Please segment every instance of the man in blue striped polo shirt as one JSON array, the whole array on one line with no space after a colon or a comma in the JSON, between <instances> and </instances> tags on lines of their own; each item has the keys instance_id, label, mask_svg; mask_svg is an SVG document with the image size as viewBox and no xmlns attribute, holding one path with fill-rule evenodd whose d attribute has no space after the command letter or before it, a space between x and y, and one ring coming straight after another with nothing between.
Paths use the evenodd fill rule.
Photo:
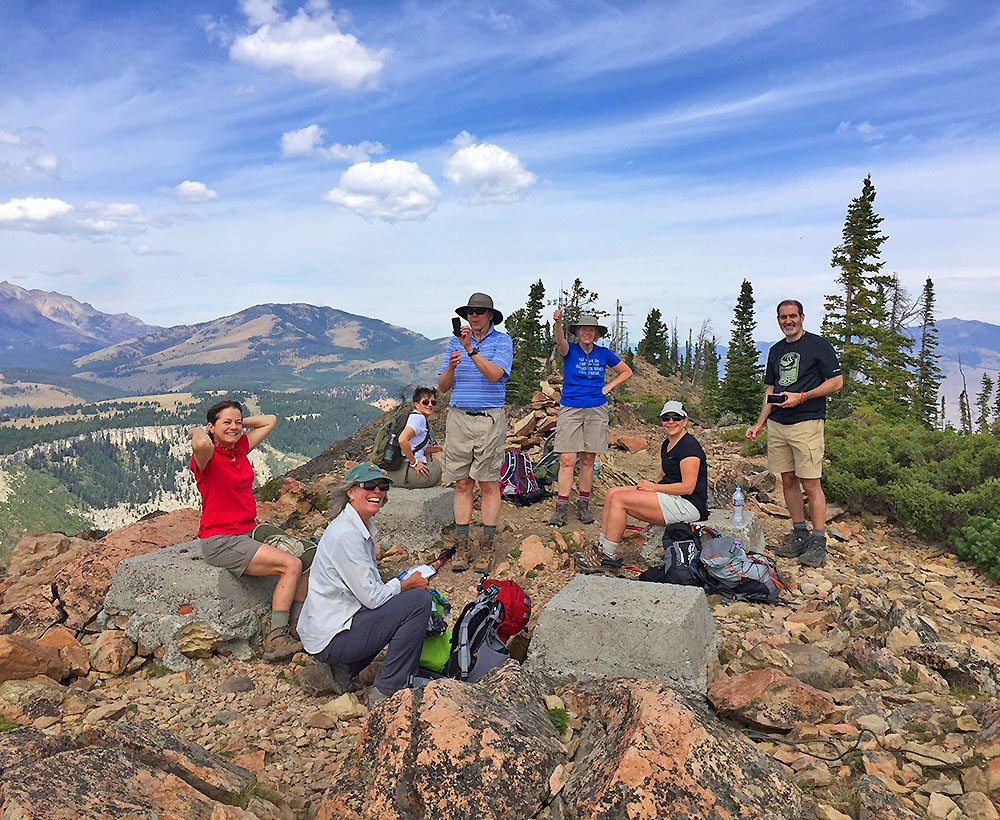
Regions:
<instances>
[{"instance_id":1,"label":"man in blue striped polo shirt","mask_svg":"<svg viewBox=\"0 0 1000 820\"><path fill-rule=\"evenodd\" d=\"M483 293L473 293L466 305L458 307L455 312L469 323L461 327L460 336L451 336L438 377L438 385L441 392L451 391L442 464L442 482L455 482L454 511L456 526L455 554L451 568L457 572L467 570L474 561L476 572L486 572L494 551L494 539L501 500L499 481L503 465L506 424L504 409L506 384L510 373L513 352L511 337L495 328L503 321L503 315L493 307L493 298ZM476 482L480 485L483 537L474 556L469 537L473 508L473 493Z\"/></svg>"}]
</instances>

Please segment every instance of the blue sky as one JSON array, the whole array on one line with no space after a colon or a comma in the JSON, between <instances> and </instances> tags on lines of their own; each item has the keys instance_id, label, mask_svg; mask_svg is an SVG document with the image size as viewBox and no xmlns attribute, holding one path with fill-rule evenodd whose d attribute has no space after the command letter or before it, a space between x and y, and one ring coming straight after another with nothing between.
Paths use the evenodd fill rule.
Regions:
<instances>
[{"instance_id":1,"label":"blue sky","mask_svg":"<svg viewBox=\"0 0 1000 820\"><path fill-rule=\"evenodd\" d=\"M781 297L805 302L808 328L818 329L847 206L871 172L888 236L882 257L915 297L927 275L937 284L939 315L997 322L1000 310L1000 7L992 3L927 0L608 3L414 2L332 6L324 2L96 2L4 0L0 16L0 276L25 287L62 291L108 312L130 312L155 325L203 321L266 301L326 304L440 336L449 332L451 311L473 291L487 290L505 312L524 303L530 283L541 277L551 295L578 275L610 311L620 298L635 341L651 306L684 329L709 319L724 344L742 278L753 281L762 339L777 336L772 307Z\"/></svg>"}]
</instances>

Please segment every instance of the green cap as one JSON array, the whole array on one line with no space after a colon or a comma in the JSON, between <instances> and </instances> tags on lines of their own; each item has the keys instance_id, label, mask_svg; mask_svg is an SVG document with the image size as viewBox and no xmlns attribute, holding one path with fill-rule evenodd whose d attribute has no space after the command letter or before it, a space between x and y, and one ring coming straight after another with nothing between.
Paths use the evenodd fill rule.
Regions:
<instances>
[{"instance_id":1,"label":"green cap","mask_svg":"<svg viewBox=\"0 0 1000 820\"><path fill-rule=\"evenodd\" d=\"M355 483L378 479L385 479L391 481L385 472L373 463L359 463L349 469L344 477L348 482Z\"/></svg>"}]
</instances>

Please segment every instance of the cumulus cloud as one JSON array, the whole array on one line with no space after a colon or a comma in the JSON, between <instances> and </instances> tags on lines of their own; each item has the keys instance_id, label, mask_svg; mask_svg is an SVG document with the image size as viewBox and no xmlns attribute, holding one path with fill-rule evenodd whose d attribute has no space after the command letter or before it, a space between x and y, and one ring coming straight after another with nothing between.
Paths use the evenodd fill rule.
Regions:
<instances>
[{"instance_id":1,"label":"cumulus cloud","mask_svg":"<svg viewBox=\"0 0 1000 820\"><path fill-rule=\"evenodd\" d=\"M289 158L298 157L348 161L354 163L367 161L371 156L385 154L385 148L380 142L363 141L355 145L344 145L336 143L324 148L321 143L325 130L315 123L299 130L286 132L282 135L282 155Z\"/></svg>"},{"instance_id":2,"label":"cumulus cloud","mask_svg":"<svg viewBox=\"0 0 1000 820\"><path fill-rule=\"evenodd\" d=\"M386 222L422 220L436 209L441 194L432 180L420 170L416 163L390 159L376 163L368 161L353 165L343 173L338 186L330 190L324 197L326 201L370 219L379 219Z\"/></svg>"},{"instance_id":3,"label":"cumulus cloud","mask_svg":"<svg viewBox=\"0 0 1000 820\"><path fill-rule=\"evenodd\" d=\"M186 180L172 188L160 190L182 201L190 203L202 203L218 199L218 195L216 191L210 189L203 183L199 181Z\"/></svg>"},{"instance_id":4,"label":"cumulus cloud","mask_svg":"<svg viewBox=\"0 0 1000 820\"><path fill-rule=\"evenodd\" d=\"M52 198L28 197L0 202L0 228L31 231L37 233L60 234L82 238L95 239L137 235L146 231L150 221L140 207L133 203L115 203L89 202L78 208L60 199Z\"/></svg>"},{"instance_id":5,"label":"cumulus cloud","mask_svg":"<svg viewBox=\"0 0 1000 820\"><path fill-rule=\"evenodd\" d=\"M387 54L387 50L374 50L362 44L353 35L343 33L330 8L328 0L310 0L288 19L277 4L268 0L242 0L241 7L253 31L234 38L229 50L230 56L235 60L253 65L264 70L285 70L302 80L322 85L332 85L351 90L375 85Z\"/></svg>"},{"instance_id":6,"label":"cumulus cloud","mask_svg":"<svg viewBox=\"0 0 1000 820\"><path fill-rule=\"evenodd\" d=\"M43 223L68 213L73 210L73 206L62 200L55 198L47 198L28 197L24 198L15 198L0 204L0 225L10 225L15 226L22 224Z\"/></svg>"},{"instance_id":7,"label":"cumulus cloud","mask_svg":"<svg viewBox=\"0 0 1000 820\"><path fill-rule=\"evenodd\" d=\"M444 162L443 173L449 181L472 190L472 201L477 204L506 203L515 201L524 195L527 188L536 182L536 176L525 169L516 155L494 144L476 143L474 137L464 130L452 142L458 149Z\"/></svg>"},{"instance_id":8,"label":"cumulus cloud","mask_svg":"<svg viewBox=\"0 0 1000 820\"><path fill-rule=\"evenodd\" d=\"M14 134L0 130L0 143L16 145L21 144L21 138Z\"/></svg>"}]
</instances>

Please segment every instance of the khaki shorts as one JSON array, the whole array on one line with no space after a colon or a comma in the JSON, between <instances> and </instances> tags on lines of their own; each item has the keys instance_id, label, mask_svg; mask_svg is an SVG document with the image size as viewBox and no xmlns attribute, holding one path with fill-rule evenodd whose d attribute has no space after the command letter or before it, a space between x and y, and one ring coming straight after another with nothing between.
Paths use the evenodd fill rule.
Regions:
<instances>
[{"instance_id":1,"label":"khaki shorts","mask_svg":"<svg viewBox=\"0 0 1000 820\"><path fill-rule=\"evenodd\" d=\"M419 489L433 487L441 481L442 468L439 460L433 459L427 462L429 470L428 475L424 476L419 473L404 459L403 464L396 470L387 471L387 475L393 482L393 489Z\"/></svg>"},{"instance_id":2,"label":"khaki shorts","mask_svg":"<svg viewBox=\"0 0 1000 820\"><path fill-rule=\"evenodd\" d=\"M212 566L223 568L237 576L241 576L263 543L252 538L251 531L243 534L219 534L200 539L202 554L205 561Z\"/></svg>"},{"instance_id":3,"label":"khaki shorts","mask_svg":"<svg viewBox=\"0 0 1000 820\"><path fill-rule=\"evenodd\" d=\"M691 502L679 496L658 492L657 497L665 525L676 523L688 523L700 521L701 514Z\"/></svg>"},{"instance_id":4,"label":"khaki shorts","mask_svg":"<svg viewBox=\"0 0 1000 820\"><path fill-rule=\"evenodd\" d=\"M609 408L608 403L600 406L587 408L561 407L558 414L553 450L560 453L606 453L608 449L608 428Z\"/></svg>"},{"instance_id":5,"label":"khaki shorts","mask_svg":"<svg viewBox=\"0 0 1000 820\"><path fill-rule=\"evenodd\" d=\"M825 444L824 432L825 428L825 419L811 419L787 425L768 420L767 425L767 452L768 468L771 472L780 473L794 472L799 478L816 479L821 478Z\"/></svg>"},{"instance_id":6,"label":"khaki shorts","mask_svg":"<svg viewBox=\"0 0 1000 820\"><path fill-rule=\"evenodd\" d=\"M442 459L442 481L446 483L468 478L480 481L499 481L503 466L506 434L506 420L503 408L492 408L482 411L485 415L474 415L453 406L448 410L444 448Z\"/></svg>"}]
</instances>

